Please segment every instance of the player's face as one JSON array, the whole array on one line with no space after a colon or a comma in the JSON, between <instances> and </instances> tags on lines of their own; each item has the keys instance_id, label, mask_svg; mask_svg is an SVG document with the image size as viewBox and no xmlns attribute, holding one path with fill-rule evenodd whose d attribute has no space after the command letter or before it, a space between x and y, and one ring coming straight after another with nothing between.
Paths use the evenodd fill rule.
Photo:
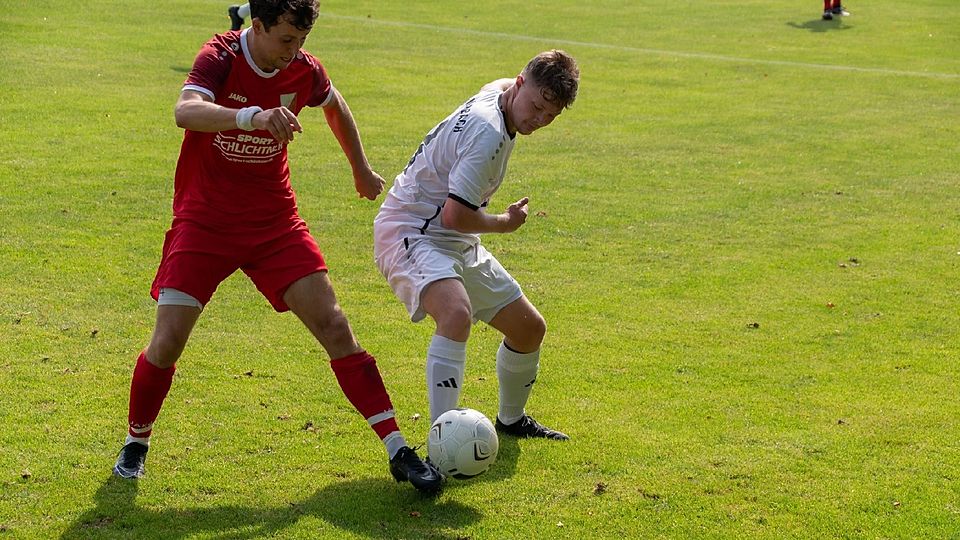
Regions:
<instances>
[{"instance_id":1,"label":"player's face","mask_svg":"<svg viewBox=\"0 0 960 540\"><path fill-rule=\"evenodd\" d=\"M550 124L563 111L562 107L544 98L542 88L529 79L523 80L521 75L522 83L519 88L512 110L512 122L518 133L528 135L534 131Z\"/></svg>"},{"instance_id":2,"label":"player's face","mask_svg":"<svg viewBox=\"0 0 960 540\"><path fill-rule=\"evenodd\" d=\"M294 59L303 45L310 30L301 30L287 21L285 17L280 17L277 23L267 31L257 18L253 20L253 28L256 35L255 41L256 49L255 59L258 66L267 71L287 68Z\"/></svg>"}]
</instances>

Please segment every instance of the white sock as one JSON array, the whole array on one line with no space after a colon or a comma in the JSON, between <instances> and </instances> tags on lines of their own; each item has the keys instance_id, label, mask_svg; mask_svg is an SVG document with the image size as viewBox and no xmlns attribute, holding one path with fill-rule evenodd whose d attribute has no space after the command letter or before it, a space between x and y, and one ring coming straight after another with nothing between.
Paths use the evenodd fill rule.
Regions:
<instances>
[{"instance_id":1,"label":"white sock","mask_svg":"<svg viewBox=\"0 0 960 540\"><path fill-rule=\"evenodd\" d=\"M124 443L124 446L132 442L135 442L147 447L149 446L150 437L134 437L128 433L128 434Z\"/></svg>"},{"instance_id":2,"label":"white sock","mask_svg":"<svg viewBox=\"0 0 960 540\"><path fill-rule=\"evenodd\" d=\"M244 3L246 4L241 5L238 10L238 14L241 18L246 19L250 17L250 7L249 3Z\"/></svg>"},{"instance_id":3,"label":"white sock","mask_svg":"<svg viewBox=\"0 0 960 540\"><path fill-rule=\"evenodd\" d=\"M431 418L431 423L444 412L456 408L458 402L463 380L466 351L466 343L453 340L434 334L427 352L426 369L426 378Z\"/></svg>"},{"instance_id":4,"label":"white sock","mask_svg":"<svg viewBox=\"0 0 960 540\"><path fill-rule=\"evenodd\" d=\"M496 361L496 370L499 383L499 409L498 416L501 422L508 425L512 424L521 419L525 413L525 406L538 373L540 350L529 353L519 353L508 348L505 343L501 342Z\"/></svg>"},{"instance_id":5,"label":"white sock","mask_svg":"<svg viewBox=\"0 0 960 540\"><path fill-rule=\"evenodd\" d=\"M398 451L404 446L408 446L403 436L399 431L395 431L385 437L382 441L385 446L388 456L391 461Z\"/></svg>"},{"instance_id":6,"label":"white sock","mask_svg":"<svg viewBox=\"0 0 960 540\"><path fill-rule=\"evenodd\" d=\"M405 439L399 430L394 430L383 436L381 440L386 450L389 459L392 459L401 448L408 445ZM392 408L366 418L367 422L378 435L382 432L375 427L381 423L387 421L395 421L395 412Z\"/></svg>"}]
</instances>

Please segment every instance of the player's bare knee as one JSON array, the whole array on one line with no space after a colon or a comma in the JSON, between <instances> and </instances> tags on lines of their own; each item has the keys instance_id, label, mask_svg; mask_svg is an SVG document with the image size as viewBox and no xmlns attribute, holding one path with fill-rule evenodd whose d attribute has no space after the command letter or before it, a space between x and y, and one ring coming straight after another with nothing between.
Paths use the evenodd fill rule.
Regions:
<instances>
[{"instance_id":1,"label":"player's bare knee","mask_svg":"<svg viewBox=\"0 0 960 540\"><path fill-rule=\"evenodd\" d=\"M469 335L473 319L470 305L449 305L440 313L435 317L438 331L441 335L449 336L460 341L460 337L464 342Z\"/></svg>"},{"instance_id":2,"label":"player's bare knee","mask_svg":"<svg viewBox=\"0 0 960 540\"><path fill-rule=\"evenodd\" d=\"M537 312L534 317L529 318L527 333L532 345L538 348L541 343L542 343L546 333L547 328L545 319Z\"/></svg>"},{"instance_id":3,"label":"player's bare knee","mask_svg":"<svg viewBox=\"0 0 960 540\"><path fill-rule=\"evenodd\" d=\"M324 317L314 321L311 330L322 346L330 352L340 350L353 344L355 340L348 321L344 313L339 309L329 311Z\"/></svg>"},{"instance_id":4,"label":"player's bare knee","mask_svg":"<svg viewBox=\"0 0 960 540\"><path fill-rule=\"evenodd\" d=\"M148 347L146 355L149 362L158 367L164 369L171 367L176 363L185 348L186 342L185 338L181 339L174 336L162 334L157 334Z\"/></svg>"},{"instance_id":5,"label":"player's bare knee","mask_svg":"<svg viewBox=\"0 0 960 540\"><path fill-rule=\"evenodd\" d=\"M524 318L521 323L517 325L505 334L509 346L521 352L532 352L540 348L546 333L546 323L543 317L537 312L532 315Z\"/></svg>"}]
</instances>

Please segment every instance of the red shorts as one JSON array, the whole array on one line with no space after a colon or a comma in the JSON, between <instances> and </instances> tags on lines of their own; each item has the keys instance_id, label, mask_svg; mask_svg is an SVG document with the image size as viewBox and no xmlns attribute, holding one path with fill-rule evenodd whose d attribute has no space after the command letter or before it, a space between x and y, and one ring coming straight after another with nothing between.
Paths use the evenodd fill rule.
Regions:
<instances>
[{"instance_id":1,"label":"red shorts","mask_svg":"<svg viewBox=\"0 0 960 540\"><path fill-rule=\"evenodd\" d=\"M238 269L245 273L278 312L290 310L282 298L287 288L296 281L310 274L327 269L322 253L303 220L299 220L284 228L271 231L261 231L254 234L229 234L209 229L195 223L175 219L166 235L160 264L150 292L154 299L158 298L160 288L173 288L189 294L206 306L218 285Z\"/></svg>"}]
</instances>

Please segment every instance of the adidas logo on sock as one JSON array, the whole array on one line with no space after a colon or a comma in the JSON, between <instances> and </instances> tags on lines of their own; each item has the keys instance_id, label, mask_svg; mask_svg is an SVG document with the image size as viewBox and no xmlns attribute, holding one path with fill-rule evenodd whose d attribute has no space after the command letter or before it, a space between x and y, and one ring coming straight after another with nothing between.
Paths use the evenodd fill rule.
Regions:
<instances>
[{"instance_id":1,"label":"adidas logo on sock","mask_svg":"<svg viewBox=\"0 0 960 540\"><path fill-rule=\"evenodd\" d=\"M452 388L458 388L458 386L455 378L452 377L448 379L440 382L436 384L437 387Z\"/></svg>"},{"instance_id":2,"label":"adidas logo on sock","mask_svg":"<svg viewBox=\"0 0 960 540\"><path fill-rule=\"evenodd\" d=\"M536 381L536 378L529 383L523 386L526 388L528 388L532 386Z\"/></svg>"}]
</instances>

